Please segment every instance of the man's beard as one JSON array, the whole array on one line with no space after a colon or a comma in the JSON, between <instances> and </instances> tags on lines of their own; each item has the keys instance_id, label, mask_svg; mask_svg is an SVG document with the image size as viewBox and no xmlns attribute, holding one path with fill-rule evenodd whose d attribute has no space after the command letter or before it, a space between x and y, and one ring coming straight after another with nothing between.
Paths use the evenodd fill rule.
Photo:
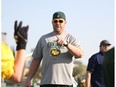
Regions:
<instances>
[{"instance_id":1,"label":"man's beard","mask_svg":"<svg viewBox=\"0 0 116 87\"><path fill-rule=\"evenodd\" d=\"M60 28L54 28L54 32L58 34L60 34L61 31Z\"/></svg>"}]
</instances>

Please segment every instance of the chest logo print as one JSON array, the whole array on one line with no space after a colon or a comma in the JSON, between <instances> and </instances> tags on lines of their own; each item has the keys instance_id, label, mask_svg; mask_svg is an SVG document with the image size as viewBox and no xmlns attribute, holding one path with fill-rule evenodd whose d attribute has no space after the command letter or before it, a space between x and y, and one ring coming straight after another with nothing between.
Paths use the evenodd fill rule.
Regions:
<instances>
[{"instance_id":1,"label":"chest logo print","mask_svg":"<svg viewBox=\"0 0 116 87\"><path fill-rule=\"evenodd\" d=\"M60 54L61 52L58 46L57 42L53 41L55 42L49 42L48 44L50 48L50 55L55 56L61 55Z\"/></svg>"}]
</instances>

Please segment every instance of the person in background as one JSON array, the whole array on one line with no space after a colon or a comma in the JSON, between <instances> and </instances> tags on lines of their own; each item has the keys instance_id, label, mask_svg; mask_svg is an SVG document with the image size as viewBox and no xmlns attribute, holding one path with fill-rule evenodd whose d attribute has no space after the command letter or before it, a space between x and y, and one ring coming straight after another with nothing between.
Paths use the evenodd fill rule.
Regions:
<instances>
[{"instance_id":1,"label":"person in background","mask_svg":"<svg viewBox=\"0 0 116 87\"><path fill-rule=\"evenodd\" d=\"M30 84L31 80L35 74L37 70L40 65L40 64L42 60L42 77L40 85L40 87L73 87L73 83L74 79L72 76L73 66L73 58L71 57L75 56L75 58L82 58L83 54L83 50L81 48L78 40L73 36L67 32L66 32L65 28L67 21L66 22L66 17L64 13L60 11L53 13L52 23L53 27L53 31L49 33L42 36L39 40L34 51L32 56L33 58L30 68L29 72L25 85L25 87L30 87Z\"/></svg>"},{"instance_id":2,"label":"person in background","mask_svg":"<svg viewBox=\"0 0 116 87\"><path fill-rule=\"evenodd\" d=\"M100 51L97 53L93 55L89 58L87 69L86 74L86 85L85 83L86 86L84 87L105 87L103 77L103 66L102 68L104 58L104 54L108 51L111 44L110 44L108 40L103 40L102 42L101 40L100 47Z\"/></svg>"},{"instance_id":3,"label":"person in background","mask_svg":"<svg viewBox=\"0 0 116 87\"><path fill-rule=\"evenodd\" d=\"M106 51L105 57L103 63L103 73L105 85L107 87L115 87L114 84L114 80L115 82L114 77L115 77L114 74L114 69L115 71L114 67L115 63L114 62L115 58L114 60L115 56L115 53L114 55L115 51L115 49L113 46L107 53Z\"/></svg>"},{"instance_id":4,"label":"person in background","mask_svg":"<svg viewBox=\"0 0 116 87\"><path fill-rule=\"evenodd\" d=\"M2 56L1 61L2 59L1 63L2 63L1 69L1 73L2 79L10 80L10 81L18 83L21 82L22 77L25 64L25 52L28 36L28 34L27 34L29 26L28 25L26 26L22 26L22 20L19 24L19 26L16 20L14 26L14 37L16 41L17 46L16 47L16 55L15 59L13 53L6 43L2 42L1 43L1 58Z\"/></svg>"}]
</instances>

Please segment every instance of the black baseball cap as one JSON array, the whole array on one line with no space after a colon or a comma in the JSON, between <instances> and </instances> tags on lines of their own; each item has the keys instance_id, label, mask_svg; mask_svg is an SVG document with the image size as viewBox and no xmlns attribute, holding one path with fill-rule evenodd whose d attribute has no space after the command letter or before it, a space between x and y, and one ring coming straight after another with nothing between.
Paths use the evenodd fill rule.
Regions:
<instances>
[{"instance_id":1,"label":"black baseball cap","mask_svg":"<svg viewBox=\"0 0 116 87\"><path fill-rule=\"evenodd\" d=\"M109 45L110 46L111 45L109 41L107 40L102 40L100 44L100 46L105 45Z\"/></svg>"},{"instance_id":2,"label":"black baseball cap","mask_svg":"<svg viewBox=\"0 0 116 87\"><path fill-rule=\"evenodd\" d=\"M60 11L58 11L54 13L53 16L53 20L57 18L61 18L65 20L66 20L66 17L64 13Z\"/></svg>"}]
</instances>

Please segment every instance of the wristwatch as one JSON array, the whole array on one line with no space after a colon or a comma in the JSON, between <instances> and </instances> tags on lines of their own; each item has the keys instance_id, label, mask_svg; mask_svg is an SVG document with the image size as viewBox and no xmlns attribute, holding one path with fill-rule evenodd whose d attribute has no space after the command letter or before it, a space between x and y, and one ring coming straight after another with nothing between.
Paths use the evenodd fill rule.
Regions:
<instances>
[{"instance_id":1,"label":"wristwatch","mask_svg":"<svg viewBox=\"0 0 116 87\"><path fill-rule=\"evenodd\" d=\"M64 47L67 47L69 43L67 42L69 41L65 41L68 43L62 45L66 46Z\"/></svg>"}]
</instances>

